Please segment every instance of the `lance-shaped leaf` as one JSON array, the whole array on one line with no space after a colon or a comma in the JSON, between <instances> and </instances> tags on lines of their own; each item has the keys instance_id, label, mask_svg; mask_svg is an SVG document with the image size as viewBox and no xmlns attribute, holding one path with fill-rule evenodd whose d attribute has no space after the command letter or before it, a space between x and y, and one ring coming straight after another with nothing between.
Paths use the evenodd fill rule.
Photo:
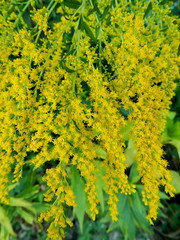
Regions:
<instances>
[{"instance_id":1,"label":"lance-shaped leaf","mask_svg":"<svg viewBox=\"0 0 180 240\"><path fill-rule=\"evenodd\" d=\"M80 7L81 3L79 1L73 0L64 0L64 2L63 2L65 6L66 6L73 9L78 9Z\"/></svg>"},{"instance_id":2,"label":"lance-shaped leaf","mask_svg":"<svg viewBox=\"0 0 180 240\"><path fill-rule=\"evenodd\" d=\"M96 38L95 38L93 33L89 26L84 20L82 15L81 14L80 19L78 27L80 29L83 31L85 31L88 36L94 41L96 42Z\"/></svg>"},{"instance_id":3,"label":"lance-shaped leaf","mask_svg":"<svg viewBox=\"0 0 180 240\"><path fill-rule=\"evenodd\" d=\"M16 236L16 235L11 225L11 223L5 211L1 206L0 208L0 223L1 227L2 227L10 234L14 236Z\"/></svg>"},{"instance_id":4,"label":"lance-shaped leaf","mask_svg":"<svg viewBox=\"0 0 180 240\"><path fill-rule=\"evenodd\" d=\"M145 18L149 15L151 10L152 10L152 5L151 1L148 5L148 6L145 12L144 17Z\"/></svg>"},{"instance_id":5,"label":"lance-shaped leaf","mask_svg":"<svg viewBox=\"0 0 180 240\"><path fill-rule=\"evenodd\" d=\"M84 216L86 209L86 195L84 190L85 188L85 184L78 171L74 166L72 169L72 185L75 196L75 199L77 203L77 205L78 206L74 207L74 212L78 219L80 225L80 229L82 233L83 231L83 224Z\"/></svg>"}]
</instances>

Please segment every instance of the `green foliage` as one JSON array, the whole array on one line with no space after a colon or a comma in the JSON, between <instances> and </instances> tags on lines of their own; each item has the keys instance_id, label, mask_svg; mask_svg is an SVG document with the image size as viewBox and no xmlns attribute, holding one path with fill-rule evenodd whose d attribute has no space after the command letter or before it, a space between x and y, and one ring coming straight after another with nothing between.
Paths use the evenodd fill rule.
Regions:
<instances>
[{"instance_id":1,"label":"green foliage","mask_svg":"<svg viewBox=\"0 0 180 240\"><path fill-rule=\"evenodd\" d=\"M167 116L166 127L163 134L164 144L170 144L175 146L178 152L179 157L180 159L180 122L179 120L175 120L176 112L169 112L169 114Z\"/></svg>"},{"instance_id":2,"label":"green foliage","mask_svg":"<svg viewBox=\"0 0 180 240\"><path fill-rule=\"evenodd\" d=\"M84 184L82 177L81 179L79 172L75 169L77 168L73 168L72 173L72 185L74 192L76 198L77 206L74 207L74 212L79 221L80 227L81 232L83 232L83 223L85 212L87 208L87 204L86 195L84 191L85 187L85 182Z\"/></svg>"},{"instance_id":3,"label":"green foliage","mask_svg":"<svg viewBox=\"0 0 180 240\"><path fill-rule=\"evenodd\" d=\"M0 215L1 231L1 239L5 239L4 240L8 239L10 234L14 236L16 235L12 228L10 218L9 220L8 215L7 213L3 207L0 207Z\"/></svg>"},{"instance_id":4,"label":"green foliage","mask_svg":"<svg viewBox=\"0 0 180 240\"><path fill-rule=\"evenodd\" d=\"M48 204L43 202L43 192L39 190L41 182L37 182L40 176L33 174L32 169L28 169L24 171L25 176L19 183L15 183L9 186L10 196L10 200L9 205L0 205L0 239L5 240L11 240L24 239L20 237L25 235L27 240L31 238L34 233L32 227L35 223L39 230L41 229L41 225L38 223L37 218L40 213L46 210L49 206ZM20 223L22 228L23 225L25 228L24 230L20 229L22 231L18 239L15 230ZM43 233L38 236L42 235L43 239L45 239L45 233L41 232ZM26 230L30 230L29 232Z\"/></svg>"},{"instance_id":5,"label":"green foliage","mask_svg":"<svg viewBox=\"0 0 180 240\"><path fill-rule=\"evenodd\" d=\"M131 138L128 142L128 146L125 151L126 158L126 162L128 165L132 165L133 162L135 162L136 158L137 151L136 150L133 143L132 139Z\"/></svg>"},{"instance_id":6,"label":"green foliage","mask_svg":"<svg viewBox=\"0 0 180 240\"><path fill-rule=\"evenodd\" d=\"M97 196L100 202L102 212L104 212L105 207L104 198L104 191L106 188L106 187L105 183L103 179L103 175L105 174L105 170L104 168L100 168L100 169L101 170L96 172L96 177L97 175L98 181L96 183L97 192ZM98 162L97 165L99 165Z\"/></svg>"},{"instance_id":7,"label":"green foliage","mask_svg":"<svg viewBox=\"0 0 180 240\"><path fill-rule=\"evenodd\" d=\"M175 187L176 191L176 194L180 194L180 173L176 171L171 170L171 174L172 178L171 184Z\"/></svg>"}]
</instances>

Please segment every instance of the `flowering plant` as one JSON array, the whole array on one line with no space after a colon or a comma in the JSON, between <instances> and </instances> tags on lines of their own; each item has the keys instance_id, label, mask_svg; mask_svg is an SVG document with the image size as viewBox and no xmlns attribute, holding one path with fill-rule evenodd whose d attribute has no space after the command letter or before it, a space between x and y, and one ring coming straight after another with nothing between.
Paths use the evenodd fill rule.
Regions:
<instances>
[{"instance_id":1,"label":"flowering plant","mask_svg":"<svg viewBox=\"0 0 180 240\"><path fill-rule=\"evenodd\" d=\"M19 181L22 176L24 165L33 165L35 169L44 166L46 170L43 180L47 183L48 189L45 195L45 201L52 202L52 207L40 215L40 220L49 221L48 238L57 240L64 236L64 228L73 223L65 214L65 206L73 207L77 211L77 181L83 190L82 196L87 196L89 213L93 221L98 213L98 204L102 202L102 190L108 194L109 211L113 221L118 221L117 198L118 192L128 195L136 193L136 186L129 181L126 171L128 164L126 153L128 144L132 144L137 152L136 156L138 173L144 186L142 191L143 201L149 208L147 219L152 223L157 217L160 186L164 186L165 192L173 196L175 190L170 183L171 179L170 173L167 169L167 161L163 158L162 141L161 135L165 126L167 113L176 87L175 79L179 77L178 65L179 59L178 52L180 35L178 29L179 18L171 15L168 5L156 0L144 1L108 0L86 0L78 1L60 0L44 1L22 0L5 1L1 0L0 31L1 46L0 65L1 80L0 85L0 120L1 124L0 135L0 157L1 161L0 190L0 198L2 203L9 204L8 189L10 182L9 174L13 172L13 182ZM100 181L103 181L101 189L97 188Z\"/></svg>"}]
</instances>

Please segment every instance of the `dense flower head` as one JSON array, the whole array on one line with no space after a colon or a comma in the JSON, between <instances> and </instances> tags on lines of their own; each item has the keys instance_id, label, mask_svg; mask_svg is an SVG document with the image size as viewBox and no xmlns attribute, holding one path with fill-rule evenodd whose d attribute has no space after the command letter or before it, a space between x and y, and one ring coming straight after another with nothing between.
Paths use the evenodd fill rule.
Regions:
<instances>
[{"instance_id":1,"label":"dense flower head","mask_svg":"<svg viewBox=\"0 0 180 240\"><path fill-rule=\"evenodd\" d=\"M135 186L129 183L125 171L127 167L125 152L126 145L123 133L126 126L131 126L129 137L133 141L137 154L138 171L145 188L142 193L144 203L149 206L148 218L150 222L156 219L159 199L158 193L160 186L164 186L166 192L173 196L174 189L170 184L171 177L167 167L168 163L163 157L161 134L165 126L166 117L176 85L174 80L179 77L178 65L179 61L178 51L179 43L178 19L169 15L170 10L167 6L159 5L157 1L133 1L135 5L131 5L126 1L97 1L96 9L100 12L94 13L93 1L83 1L76 9L64 5L62 1L53 1L47 6L37 9L33 2L29 1L31 23L31 27L27 25L15 9L10 10L11 3L7 1L2 2L4 7L0 18L1 38L0 73L1 78L0 87L0 158L1 164L0 187L0 198L2 203L8 204L8 194L9 174L13 171L14 181L18 181L22 177L24 164L33 165L37 168L48 162L53 162L57 165L47 170L43 180L47 183L48 189L45 195L45 201L54 202L53 207L42 214L40 220L52 221L48 231L48 237L52 239L58 239L59 233L64 237L64 228L72 223L63 210L65 206L76 206L75 198L71 185L71 170L73 165L79 171L86 184L85 189L89 203L92 220L98 213L98 199L96 186L97 178L96 171L102 168L106 169L103 179L106 185L106 192L109 197L108 203L113 222L118 219L117 202L117 193L131 194L136 191ZM50 24L50 17L53 10L59 14L59 20ZM103 149L107 154L103 160L96 149ZM147 16L147 9L151 5L151 16ZM33 156L29 161L26 157L33 152ZM126 111L127 115L122 114L122 109Z\"/></svg>"}]
</instances>

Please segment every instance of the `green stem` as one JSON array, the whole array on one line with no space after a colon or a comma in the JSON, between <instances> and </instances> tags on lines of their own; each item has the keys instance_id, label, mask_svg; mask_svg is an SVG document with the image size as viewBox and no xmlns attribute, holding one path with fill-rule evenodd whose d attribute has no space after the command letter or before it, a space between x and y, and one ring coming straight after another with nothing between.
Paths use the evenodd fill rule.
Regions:
<instances>
[{"instance_id":1,"label":"green stem","mask_svg":"<svg viewBox=\"0 0 180 240\"><path fill-rule=\"evenodd\" d=\"M81 10L81 14L83 15L86 3L86 0L83 0L82 3L81 7L82 5Z\"/></svg>"},{"instance_id":2,"label":"green stem","mask_svg":"<svg viewBox=\"0 0 180 240\"><path fill-rule=\"evenodd\" d=\"M98 40L99 46L99 67L101 71L102 64L101 63L101 59L100 55L102 51L102 43L101 39L102 31L102 25L101 20L100 22L97 16L96 17L96 18L100 26L99 29L99 42Z\"/></svg>"},{"instance_id":3,"label":"green stem","mask_svg":"<svg viewBox=\"0 0 180 240\"><path fill-rule=\"evenodd\" d=\"M39 30L35 40L35 42L36 44L39 39L40 35L42 31L43 30Z\"/></svg>"},{"instance_id":4,"label":"green stem","mask_svg":"<svg viewBox=\"0 0 180 240\"><path fill-rule=\"evenodd\" d=\"M48 13L48 18L56 6L57 4L57 3L56 1Z\"/></svg>"},{"instance_id":5,"label":"green stem","mask_svg":"<svg viewBox=\"0 0 180 240\"><path fill-rule=\"evenodd\" d=\"M51 0L51 1L47 7L47 10L49 10L51 6L54 1L55 0Z\"/></svg>"},{"instance_id":6,"label":"green stem","mask_svg":"<svg viewBox=\"0 0 180 240\"><path fill-rule=\"evenodd\" d=\"M92 0L90 0L90 3L93 8L94 8L94 6L92 2Z\"/></svg>"},{"instance_id":7,"label":"green stem","mask_svg":"<svg viewBox=\"0 0 180 240\"><path fill-rule=\"evenodd\" d=\"M80 36L81 38L80 33L80 29L77 33L77 56L79 59L79 52L80 40Z\"/></svg>"},{"instance_id":8,"label":"green stem","mask_svg":"<svg viewBox=\"0 0 180 240\"><path fill-rule=\"evenodd\" d=\"M17 19L16 20L14 24L17 25L17 24L22 16L23 14L26 10L30 4L31 2L31 0L29 0L26 4L21 13L19 14Z\"/></svg>"}]
</instances>

